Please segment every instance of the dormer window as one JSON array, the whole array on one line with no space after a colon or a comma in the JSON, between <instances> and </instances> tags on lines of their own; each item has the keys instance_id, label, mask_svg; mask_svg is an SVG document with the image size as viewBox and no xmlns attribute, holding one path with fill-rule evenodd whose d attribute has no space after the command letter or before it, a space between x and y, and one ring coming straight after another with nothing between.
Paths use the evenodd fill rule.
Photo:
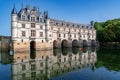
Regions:
<instances>
[{"instance_id":1,"label":"dormer window","mask_svg":"<svg viewBox=\"0 0 120 80\"><path fill-rule=\"evenodd\" d=\"M31 21L35 21L35 17L31 17Z\"/></svg>"},{"instance_id":2,"label":"dormer window","mask_svg":"<svg viewBox=\"0 0 120 80\"><path fill-rule=\"evenodd\" d=\"M40 22L42 22L42 18L40 18Z\"/></svg>"},{"instance_id":3,"label":"dormer window","mask_svg":"<svg viewBox=\"0 0 120 80\"><path fill-rule=\"evenodd\" d=\"M25 20L25 16L23 14L22 16L22 20Z\"/></svg>"}]
</instances>

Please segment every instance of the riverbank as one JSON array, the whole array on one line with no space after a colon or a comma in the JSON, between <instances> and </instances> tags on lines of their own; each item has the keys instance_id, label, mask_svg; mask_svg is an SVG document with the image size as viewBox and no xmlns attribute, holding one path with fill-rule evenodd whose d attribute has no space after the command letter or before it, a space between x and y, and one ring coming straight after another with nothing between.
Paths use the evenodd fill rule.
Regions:
<instances>
[{"instance_id":1,"label":"riverbank","mask_svg":"<svg viewBox=\"0 0 120 80\"><path fill-rule=\"evenodd\" d=\"M109 48L120 48L120 43L118 42L100 42L100 47Z\"/></svg>"}]
</instances>

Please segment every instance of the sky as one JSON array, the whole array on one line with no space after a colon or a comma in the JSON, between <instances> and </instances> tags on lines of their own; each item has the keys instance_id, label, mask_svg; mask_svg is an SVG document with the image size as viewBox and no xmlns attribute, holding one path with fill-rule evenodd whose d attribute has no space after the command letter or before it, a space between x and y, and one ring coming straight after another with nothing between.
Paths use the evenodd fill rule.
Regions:
<instances>
[{"instance_id":1,"label":"sky","mask_svg":"<svg viewBox=\"0 0 120 80\"><path fill-rule=\"evenodd\" d=\"M48 11L48 14L50 18L54 18L56 19L63 20L71 22L79 23L84 24L88 24L91 22L89 21L102 22L110 19L119 18L120 18L120 0L0 0L0 35L10 36L11 34L11 12L13 8L14 5L14 3L18 13L21 8L23 3L23 7L26 7L26 5L30 5L31 10L33 7L34 6L38 7L40 12Z\"/></svg>"}]
</instances>

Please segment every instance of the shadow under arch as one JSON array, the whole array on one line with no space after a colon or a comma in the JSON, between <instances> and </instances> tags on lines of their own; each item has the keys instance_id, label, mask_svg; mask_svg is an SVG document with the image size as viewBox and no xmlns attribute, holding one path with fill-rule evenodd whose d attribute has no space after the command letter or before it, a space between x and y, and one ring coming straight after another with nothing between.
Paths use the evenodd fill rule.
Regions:
<instances>
[{"instance_id":1,"label":"shadow under arch","mask_svg":"<svg viewBox=\"0 0 120 80\"><path fill-rule=\"evenodd\" d=\"M61 43L61 47L64 48L62 47L68 48L69 46L69 42L65 39L63 39Z\"/></svg>"},{"instance_id":2,"label":"shadow under arch","mask_svg":"<svg viewBox=\"0 0 120 80\"><path fill-rule=\"evenodd\" d=\"M54 49L58 48L58 42L59 41L55 40L53 42L53 48L56 48Z\"/></svg>"},{"instance_id":3,"label":"shadow under arch","mask_svg":"<svg viewBox=\"0 0 120 80\"><path fill-rule=\"evenodd\" d=\"M57 56L61 55L61 49L53 49L53 56Z\"/></svg>"},{"instance_id":4,"label":"shadow under arch","mask_svg":"<svg viewBox=\"0 0 120 80\"><path fill-rule=\"evenodd\" d=\"M88 44L87 40L83 40L83 47L87 47L88 45Z\"/></svg>"},{"instance_id":5,"label":"shadow under arch","mask_svg":"<svg viewBox=\"0 0 120 80\"><path fill-rule=\"evenodd\" d=\"M88 49L88 47L84 47L83 49L83 53L86 53Z\"/></svg>"},{"instance_id":6,"label":"shadow under arch","mask_svg":"<svg viewBox=\"0 0 120 80\"><path fill-rule=\"evenodd\" d=\"M72 47L80 47L79 43L77 39L74 39L72 42Z\"/></svg>"},{"instance_id":7,"label":"shadow under arch","mask_svg":"<svg viewBox=\"0 0 120 80\"><path fill-rule=\"evenodd\" d=\"M72 53L76 55L79 51L79 48L75 47L72 48Z\"/></svg>"},{"instance_id":8,"label":"shadow under arch","mask_svg":"<svg viewBox=\"0 0 120 80\"><path fill-rule=\"evenodd\" d=\"M68 54L68 50L70 49L66 48L63 47L62 50L62 55L66 56Z\"/></svg>"},{"instance_id":9,"label":"shadow under arch","mask_svg":"<svg viewBox=\"0 0 120 80\"><path fill-rule=\"evenodd\" d=\"M95 40L91 40L91 46L94 47L96 46L96 41Z\"/></svg>"},{"instance_id":10,"label":"shadow under arch","mask_svg":"<svg viewBox=\"0 0 120 80\"><path fill-rule=\"evenodd\" d=\"M36 48L36 42L35 41L31 41L30 44L30 50L35 50Z\"/></svg>"},{"instance_id":11,"label":"shadow under arch","mask_svg":"<svg viewBox=\"0 0 120 80\"><path fill-rule=\"evenodd\" d=\"M35 59L36 57L36 51L35 50L31 50L30 53L30 59Z\"/></svg>"},{"instance_id":12,"label":"shadow under arch","mask_svg":"<svg viewBox=\"0 0 120 80\"><path fill-rule=\"evenodd\" d=\"M36 50L35 52L36 48L36 42L35 41L31 41L30 44L30 57L31 59L35 59L36 55Z\"/></svg>"}]
</instances>

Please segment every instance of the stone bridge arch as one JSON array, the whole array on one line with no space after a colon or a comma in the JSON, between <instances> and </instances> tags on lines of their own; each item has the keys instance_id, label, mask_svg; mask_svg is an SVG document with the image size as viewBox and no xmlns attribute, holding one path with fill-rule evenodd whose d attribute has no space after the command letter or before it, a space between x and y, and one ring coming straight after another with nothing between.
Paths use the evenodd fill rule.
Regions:
<instances>
[{"instance_id":1,"label":"stone bridge arch","mask_svg":"<svg viewBox=\"0 0 120 80\"><path fill-rule=\"evenodd\" d=\"M68 54L68 48L63 47L62 50L62 55L65 56Z\"/></svg>"},{"instance_id":2,"label":"stone bridge arch","mask_svg":"<svg viewBox=\"0 0 120 80\"><path fill-rule=\"evenodd\" d=\"M76 55L78 52L79 54L79 48L75 47L72 48L72 53Z\"/></svg>"},{"instance_id":3,"label":"stone bridge arch","mask_svg":"<svg viewBox=\"0 0 120 80\"><path fill-rule=\"evenodd\" d=\"M35 59L36 55L36 50L35 52L36 48L36 42L35 41L31 41L30 44L30 57L31 59Z\"/></svg>"},{"instance_id":4,"label":"stone bridge arch","mask_svg":"<svg viewBox=\"0 0 120 80\"><path fill-rule=\"evenodd\" d=\"M87 47L88 45L88 44L87 40L83 40L83 47Z\"/></svg>"},{"instance_id":5,"label":"stone bridge arch","mask_svg":"<svg viewBox=\"0 0 120 80\"><path fill-rule=\"evenodd\" d=\"M72 47L80 47L79 41L76 39L75 38L72 42Z\"/></svg>"},{"instance_id":6,"label":"stone bridge arch","mask_svg":"<svg viewBox=\"0 0 120 80\"><path fill-rule=\"evenodd\" d=\"M64 48L62 47L67 47L65 48L69 47L69 41L65 39L63 39L61 43L61 47Z\"/></svg>"},{"instance_id":7,"label":"stone bridge arch","mask_svg":"<svg viewBox=\"0 0 120 80\"><path fill-rule=\"evenodd\" d=\"M36 42L35 41L31 41L30 44L30 51L33 50L37 49L36 48Z\"/></svg>"},{"instance_id":8,"label":"stone bridge arch","mask_svg":"<svg viewBox=\"0 0 120 80\"><path fill-rule=\"evenodd\" d=\"M54 40L53 43L53 48L58 48L59 46L58 42L59 44L58 40Z\"/></svg>"},{"instance_id":9,"label":"stone bridge arch","mask_svg":"<svg viewBox=\"0 0 120 80\"><path fill-rule=\"evenodd\" d=\"M91 40L91 46L94 47L96 46L96 41L95 40Z\"/></svg>"}]
</instances>

